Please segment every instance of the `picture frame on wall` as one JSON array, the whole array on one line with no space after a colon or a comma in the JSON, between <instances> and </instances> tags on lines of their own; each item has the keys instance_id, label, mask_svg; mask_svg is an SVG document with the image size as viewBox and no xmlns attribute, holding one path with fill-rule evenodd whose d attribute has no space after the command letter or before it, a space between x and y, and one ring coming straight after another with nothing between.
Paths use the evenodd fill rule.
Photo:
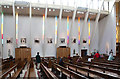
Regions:
<instances>
[{"instance_id":1,"label":"picture frame on wall","mask_svg":"<svg viewBox=\"0 0 120 79\"><path fill-rule=\"evenodd\" d=\"M8 44L12 43L13 39L14 38L7 38L6 43Z\"/></svg>"},{"instance_id":2,"label":"picture frame on wall","mask_svg":"<svg viewBox=\"0 0 120 79\"><path fill-rule=\"evenodd\" d=\"M53 43L53 42L52 38L47 38L47 43L49 44Z\"/></svg>"},{"instance_id":3,"label":"picture frame on wall","mask_svg":"<svg viewBox=\"0 0 120 79\"><path fill-rule=\"evenodd\" d=\"M87 43L87 40L83 40L83 43Z\"/></svg>"},{"instance_id":4,"label":"picture frame on wall","mask_svg":"<svg viewBox=\"0 0 120 79\"><path fill-rule=\"evenodd\" d=\"M26 44L26 38L21 38L21 44Z\"/></svg>"},{"instance_id":5,"label":"picture frame on wall","mask_svg":"<svg viewBox=\"0 0 120 79\"><path fill-rule=\"evenodd\" d=\"M76 38L73 38L71 39L72 43L76 43Z\"/></svg>"},{"instance_id":6,"label":"picture frame on wall","mask_svg":"<svg viewBox=\"0 0 120 79\"><path fill-rule=\"evenodd\" d=\"M40 43L40 38L35 38L34 41L34 43Z\"/></svg>"},{"instance_id":7,"label":"picture frame on wall","mask_svg":"<svg viewBox=\"0 0 120 79\"><path fill-rule=\"evenodd\" d=\"M65 43L65 38L60 38L60 43Z\"/></svg>"},{"instance_id":8,"label":"picture frame on wall","mask_svg":"<svg viewBox=\"0 0 120 79\"><path fill-rule=\"evenodd\" d=\"M87 43L87 39L84 38L83 41L83 43Z\"/></svg>"}]
</instances>

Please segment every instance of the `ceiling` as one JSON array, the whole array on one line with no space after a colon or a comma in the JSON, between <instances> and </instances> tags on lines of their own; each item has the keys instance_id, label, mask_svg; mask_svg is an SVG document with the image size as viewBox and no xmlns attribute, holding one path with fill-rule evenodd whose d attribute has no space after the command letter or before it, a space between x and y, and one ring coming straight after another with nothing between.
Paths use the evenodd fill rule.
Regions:
<instances>
[{"instance_id":1,"label":"ceiling","mask_svg":"<svg viewBox=\"0 0 120 79\"><path fill-rule=\"evenodd\" d=\"M8 14L12 15L13 14L13 10L12 6L8 5L4 5L3 7L2 5L2 11L4 14Z\"/></svg>"},{"instance_id":2,"label":"ceiling","mask_svg":"<svg viewBox=\"0 0 120 79\"><path fill-rule=\"evenodd\" d=\"M36 7L32 7L32 16L43 16L45 13L45 9L44 8Z\"/></svg>"},{"instance_id":3,"label":"ceiling","mask_svg":"<svg viewBox=\"0 0 120 79\"><path fill-rule=\"evenodd\" d=\"M47 11L47 15L48 17L52 17L59 16L60 12L60 9L48 8Z\"/></svg>"},{"instance_id":4,"label":"ceiling","mask_svg":"<svg viewBox=\"0 0 120 79\"><path fill-rule=\"evenodd\" d=\"M29 7L27 7L15 6L15 12L19 14L20 15L29 15Z\"/></svg>"},{"instance_id":5,"label":"ceiling","mask_svg":"<svg viewBox=\"0 0 120 79\"><path fill-rule=\"evenodd\" d=\"M30 14L30 10L29 6L26 6L22 7L24 6L19 6L15 5L15 13L18 13L20 15L25 15L29 16ZM41 7L31 7L31 12L32 16L41 16L45 15L46 9L47 8ZM55 9L55 8L50 7L48 8L47 9L47 17L55 17L55 16L59 17L60 13L60 9L59 8ZM66 18L68 15L71 19L73 17L74 11L75 10L69 9L62 9L62 18ZM9 14L13 15L13 7L10 5L2 5L2 10L4 14ZM84 19L85 17L85 13L86 15L87 10L78 10L80 9L76 10L76 13L75 18L78 19L76 18L80 17L80 19ZM91 12L90 10L88 17L89 18L91 19L89 20L94 20L95 21L97 14L96 12ZM102 12L100 16L99 20L103 19L104 17L108 15L108 12L107 14L103 12Z\"/></svg>"},{"instance_id":6,"label":"ceiling","mask_svg":"<svg viewBox=\"0 0 120 79\"><path fill-rule=\"evenodd\" d=\"M65 18L66 18L68 15L71 19L73 15L73 10L69 10L63 9L62 13L62 17Z\"/></svg>"}]
</instances>

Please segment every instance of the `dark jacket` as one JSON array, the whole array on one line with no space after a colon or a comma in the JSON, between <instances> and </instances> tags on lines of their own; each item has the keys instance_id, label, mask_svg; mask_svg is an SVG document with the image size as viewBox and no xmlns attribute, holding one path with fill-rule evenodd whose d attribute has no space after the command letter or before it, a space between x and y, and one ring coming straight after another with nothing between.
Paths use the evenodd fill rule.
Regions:
<instances>
[{"instance_id":1,"label":"dark jacket","mask_svg":"<svg viewBox=\"0 0 120 79\"><path fill-rule=\"evenodd\" d=\"M62 58L60 58L59 65L63 66L64 62L63 62Z\"/></svg>"},{"instance_id":2,"label":"dark jacket","mask_svg":"<svg viewBox=\"0 0 120 79\"><path fill-rule=\"evenodd\" d=\"M40 63L41 62L41 58L40 55L36 55L36 63Z\"/></svg>"}]
</instances>

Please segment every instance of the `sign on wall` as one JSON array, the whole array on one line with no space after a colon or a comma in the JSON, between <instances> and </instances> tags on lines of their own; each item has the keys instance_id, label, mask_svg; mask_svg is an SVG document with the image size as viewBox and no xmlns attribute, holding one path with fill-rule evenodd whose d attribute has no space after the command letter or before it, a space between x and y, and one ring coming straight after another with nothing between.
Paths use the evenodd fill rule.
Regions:
<instances>
[{"instance_id":1,"label":"sign on wall","mask_svg":"<svg viewBox=\"0 0 120 79\"><path fill-rule=\"evenodd\" d=\"M50 43L48 44L52 43L53 43L53 42L52 38L47 38L47 43Z\"/></svg>"},{"instance_id":2,"label":"sign on wall","mask_svg":"<svg viewBox=\"0 0 120 79\"><path fill-rule=\"evenodd\" d=\"M13 39L14 38L7 38L6 43L8 44L12 43Z\"/></svg>"},{"instance_id":3,"label":"sign on wall","mask_svg":"<svg viewBox=\"0 0 120 79\"><path fill-rule=\"evenodd\" d=\"M21 44L26 44L26 38L21 38Z\"/></svg>"},{"instance_id":4,"label":"sign on wall","mask_svg":"<svg viewBox=\"0 0 120 79\"><path fill-rule=\"evenodd\" d=\"M65 38L60 38L60 43L65 43Z\"/></svg>"},{"instance_id":5,"label":"sign on wall","mask_svg":"<svg viewBox=\"0 0 120 79\"><path fill-rule=\"evenodd\" d=\"M34 43L40 43L40 38L35 38L34 41Z\"/></svg>"}]
</instances>

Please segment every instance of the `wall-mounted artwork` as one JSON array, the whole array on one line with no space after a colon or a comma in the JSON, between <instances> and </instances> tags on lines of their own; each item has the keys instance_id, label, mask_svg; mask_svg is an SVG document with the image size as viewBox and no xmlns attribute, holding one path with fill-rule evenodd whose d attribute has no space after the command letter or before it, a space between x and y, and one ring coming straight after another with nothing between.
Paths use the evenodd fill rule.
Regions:
<instances>
[{"instance_id":1,"label":"wall-mounted artwork","mask_svg":"<svg viewBox=\"0 0 120 79\"><path fill-rule=\"evenodd\" d=\"M26 38L21 38L21 43L24 44L26 43Z\"/></svg>"},{"instance_id":2,"label":"wall-mounted artwork","mask_svg":"<svg viewBox=\"0 0 120 79\"><path fill-rule=\"evenodd\" d=\"M87 39L86 41L84 38L83 43L87 43Z\"/></svg>"},{"instance_id":3,"label":"wall-mounted artwork","mask_svg":"<svg viewBox=\"0 0 120 79\"><path fill-rule=\"evenodd\" d=\"M12 38L7 38L6 43L8 44L12 43L13 38L12 40Z\"/></svg>"},{"instance_id":4,"label":"wall-mounted artwork","mask_svg":"<svg viewBox=\"0 0 120 79\"><path fill-rule=\"evenodd\" d=\"M72 43L76 43L76 38L73 38L71 39Z\"/></svg>"},{"instance_id":5,"label":"wall-mounted artwork","mask_svg":"<svg viewBox=\"0 0 120 79\"><path fill-rule=\"evenodd\" d=\"M65 38L60 38L60 43L65 43Z\"/></svg>"},{"instance_id":6,"label":"wall-mounted artwork","mask_svg":"<svg viewBox=\"0 0 120 79\"><path fill-rule=\"evenodd\" d=\"M53 42L52 38L47 38L47 43L53 43Z\"/></svg>"},{"instance_id":7,"label":"wall-mounted artwork","mask_svg":"<svg viewBox=\"0 0 120 79\"><path fill-rule=\"evenodd\" d=\"M40 39L39 38L35 38L34 41L34 43L40 43Z\"/></svg>"}]
</instances>

